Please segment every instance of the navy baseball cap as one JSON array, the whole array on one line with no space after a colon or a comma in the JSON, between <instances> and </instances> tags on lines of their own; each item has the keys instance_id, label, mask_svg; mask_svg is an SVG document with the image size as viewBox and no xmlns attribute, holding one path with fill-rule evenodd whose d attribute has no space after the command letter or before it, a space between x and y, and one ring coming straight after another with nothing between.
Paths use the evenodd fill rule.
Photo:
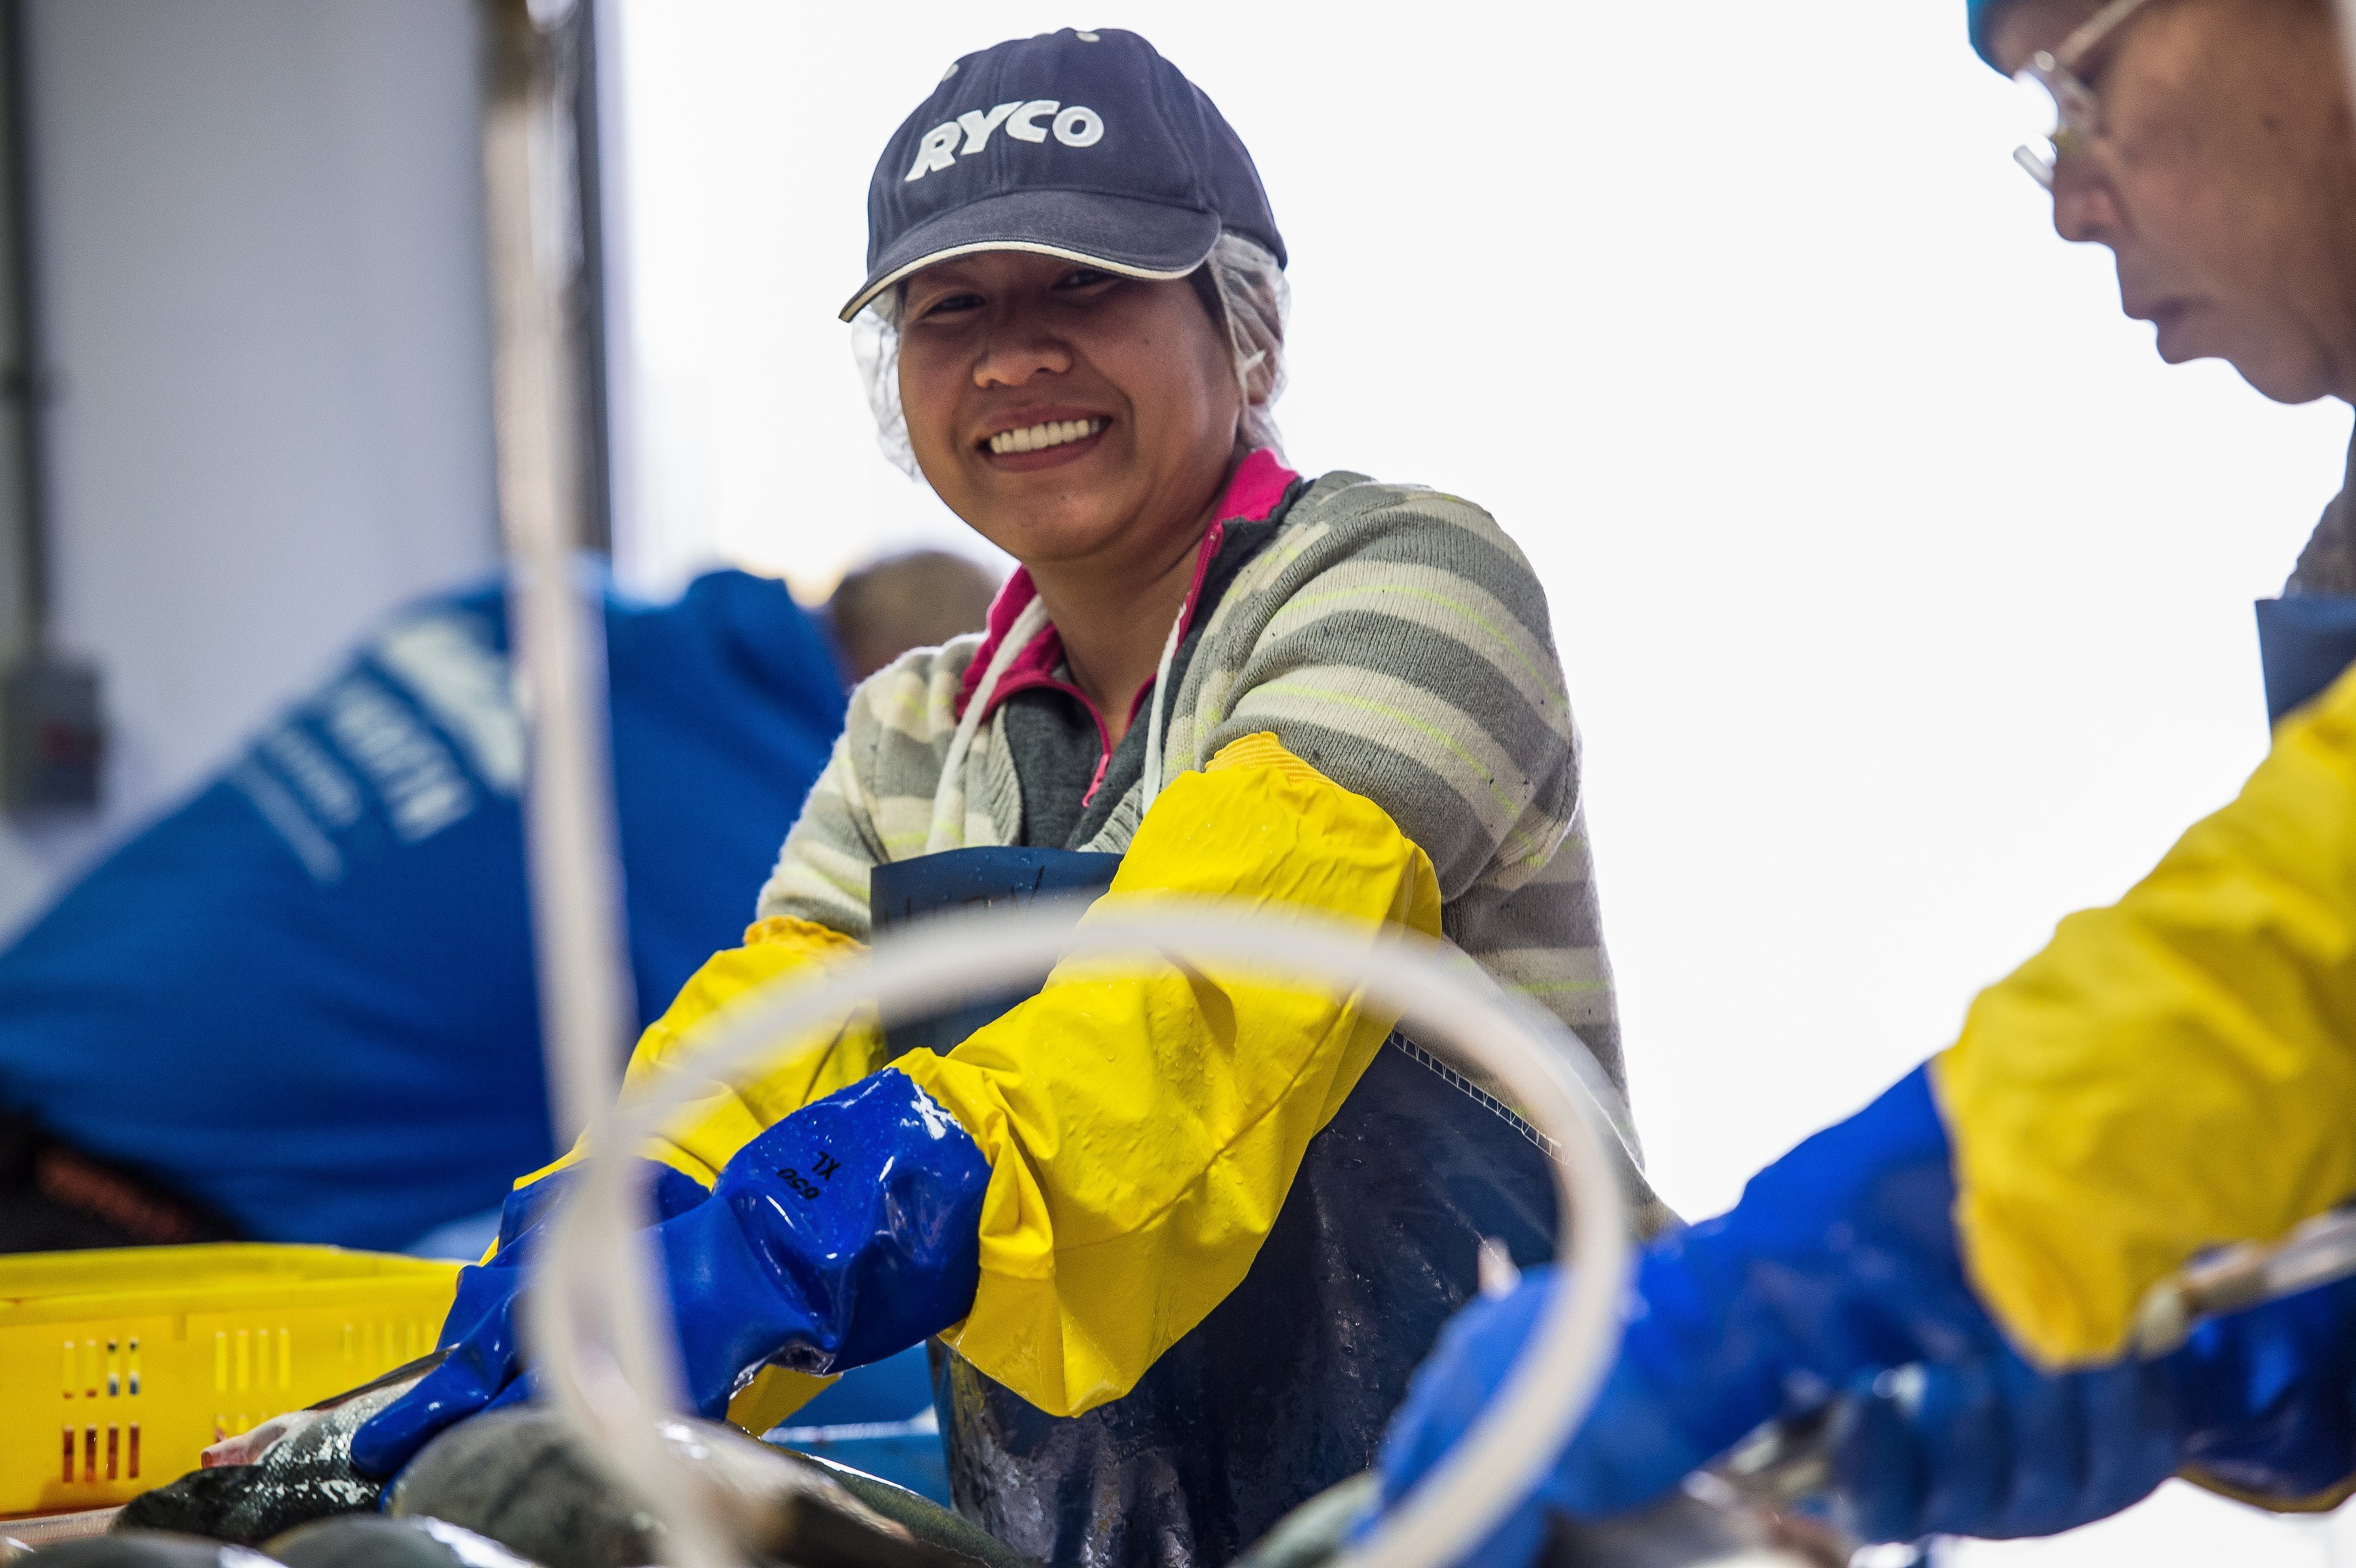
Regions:
<instances>
[{"instance_id":1,"label":"navy baseball cap","mask_svg":"<svg viewBox=\"0 0 2356 1568\"><path fill-rule=\"evenodd\" d=\"M870 182L868 278L840 313L847 322L885 289L934 262L980 251L1020 250L1058 256L1121 274L1155 280L1183 276L1204 263L1222 231L1234 231L1264 245L1283 265L1285 250L1251 157L1211 101L1140 36L1123 30L1065 30L998 45L959 59L893 137Z\"/></svg>"}]
</instances>

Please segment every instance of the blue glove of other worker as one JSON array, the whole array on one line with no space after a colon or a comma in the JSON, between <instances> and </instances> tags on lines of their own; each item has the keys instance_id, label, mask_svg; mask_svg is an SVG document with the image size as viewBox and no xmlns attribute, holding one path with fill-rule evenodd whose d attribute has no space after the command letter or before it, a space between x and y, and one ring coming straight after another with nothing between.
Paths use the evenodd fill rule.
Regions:
<instances>
[{"instance_id":1,"label":"blue glove of other worker","mask_svg":"<svg viewBox=\"0 0 2356 1568\"><path fill-rule=\"evenodd\" d=\"M2176 1470L2180 1461L2182 1409L2173 1368L2131 1361L2083 1372L2046 1375L1998 1343L1970 1360L1912 1365L1861 1379L1835 1410L1831 1431L1833 1488L1819 1509L1854 1539L1870 1541L1912 1541L1938 1533L1998 1539L2054 1533L2101 1519L2138 1500Z\"/></svg>"},{"instance_id":2,"label":"blue glove of other worker","mask_svg":"<svg viewBox=\"0 0 2356 1568\"><path fill-rule=\"evenodd\" d=\"M979 1215L991 1168L965 1130L905 1075L888 1069L794 1113L738 1151L710 1194L675 1172L658 1184L658 1237L689 1396L701 1414L717 1419L750 1372L771 1361L814 1374L845 1369L899 1351L965 1316L979 1281ZM466 1270L440 1340L452 1352L437 1369L353 1436L353 1463L363 1474L390 1477L433 1435L463 1417L527 1397L517 1310L534 1235L557 1198L546 1180L511 1197L498 1251L487 1264Z\"/></svg>"},{"instance_id":3,"label":"blue glove of other worker","mask_svg":"<svg viewBox=\"0 0 2356 1568\"><path fill-rule=\"evenodd\" d=\"M2351 1392L2356 1391L2356 1283L2343 1282L2201 1325L2183 1348L2163 1359L2060 1374L2042 1373L2002 1344L1973 1361L1912 1365L1859 1380L1834 1418L1832 1520L1860 1541L1909 1541L1937 1533L2001 1538L2053 1533L2108 1516L2176 1469L2280 1508L2332 1494L2356 1468Z\"/></svg>"},{"instance_id":4,"label":"blue glove of other worker","mask_svg":"<svg viewBox=\"0 0 2356 1568\"><path fill-rule=\"evenodd\" d=\"M2001 1343L1965 1282L1948 1212L1954 1197L1946 1136L1921 1069L1850 1119L1811 1138L1753 1178L1733 1211L1655 1240L1639 1259L1622 1348L1594 1407L1547 1479L1537 1501L1579 1516L1609 1516L1652 1501L1769 1419L1815 1411L1861 1377L1918 1361L1968 1361ZM1387 1498L1398 1498L1450 1448L1504 1377L1553 1276L1534 1272L1511 1297L1471 1308L1451 1325L1393 1422L1379 1460ZM1538 1509L1528 1509L1483 1562L1525 1562L1542 1539Z\"/></svg>"},{"instance_id":5,"label":"blue glove of other worker","mask_svg":"<svg viewBox=\"0 0 2356 1568\"><path fill-rule=\"evenodd\" d=\"M1837 1512L1863 1539L1904 1540L1939 1531L1995 1537L2054 1531L2116 1512L2189 1462L2243 1491L2305 1498L2356 1469L2349 1397L2356 1380L2356 1284L2329 1287L2205 1326L2164 1361L2046 1375L2019 1359L1969 1289L1949 1218L1955 1199L1946 1138L1920 1069L1853 1118L1811 1139L1755 1178L1730 1214L1655 1242L1640 1261L1622 1350L1594 1408L1533 1499L1481 1559L1508 1564L1531 1561L1542 1541L1545 1508L1597 1518L1646 1504L1770 1419L1812 1412L1848 1394L1834 1427ZM1393 1423L1379 1460L1387 1500L1398 1498L1452 1446L1506 1374L1553 1281L1537 1271L1509 1297L1472 1305L1451 1325Z\"/></svg>"}]
</instances>

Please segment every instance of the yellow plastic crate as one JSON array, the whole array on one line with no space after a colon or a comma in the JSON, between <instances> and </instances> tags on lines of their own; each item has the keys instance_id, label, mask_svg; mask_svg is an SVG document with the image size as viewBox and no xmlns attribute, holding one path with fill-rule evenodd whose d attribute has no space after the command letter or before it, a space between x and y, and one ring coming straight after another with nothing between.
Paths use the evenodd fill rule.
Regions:
<instances>
[{"instance_id":1,"label":"yellow plastic crate","mask_svg":"<svg viewBox=\"0 0 2356 1568\"><path fill-rule=\"evenodd\" d=\"M209 1444L364 1382L430 1349L452 1299L458 1264L323 1247L235 1243L0 1256L0 1515L111 1507L189 1471Z\"/></svg>"}]
</instances>

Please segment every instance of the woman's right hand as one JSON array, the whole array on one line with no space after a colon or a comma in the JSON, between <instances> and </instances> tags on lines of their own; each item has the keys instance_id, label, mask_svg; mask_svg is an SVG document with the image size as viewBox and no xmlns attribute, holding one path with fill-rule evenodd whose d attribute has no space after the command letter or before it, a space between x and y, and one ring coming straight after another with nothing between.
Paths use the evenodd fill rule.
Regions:
<instances>
[{"instance_id":1,"label":"woman's right hand","mask_svg":"<svg viewBox=\"0 0 2356 1568\"><path fill-rule=\"evenodd\" d=\"M525 1279L520 1248L502 1251L488 1262L462 1270L457 1294L440 1340L449 1353L418 1385L353 1434L351 1454L354 1469L373 1478L389 1480L434 1436L466 1416L528 1398L530 1382L524 1376L518 1306Z\"/></svg>"},{"instance_id":2,"label":"woman's right hand","mask_svg":"<svg viewBox=\"0 0 2356 1568\"><path fill-rule=\"evenodd\" d=\"M655 1233L688 1402L698 1413L717 1420L751 1370L773 1360L812 1374L840 1371L898 1352L969 1316L977 1286L980 1214L992 1170L968 1133L904 1072L889 1068L793 1112L737 1151L711 1191L667 1165L657 1168ZM530 1398L519 1314L536 1237L562 1192L542 1193L562 1173L515 1194L509 1218L520 1225L487 1263L466 1271L441 1339L449 1355L419 1385L354 1434L353 1465L364 1474L390 1478L434 1435L465 1417Z\"/></svg>"},{"instance_id":3,"label":"woman's right hand","mask_svg":"<svg viewBox=\"0 0 2356 1568\"><path fill-rule=\"evenodd\" d=\"M499 1239L486 1262L461 1270L456 1294L437 1342L448 1354L414 1388L360 1428L352 1439L352 1463L361 1474L389 1480L434 1435L469 1415L529 1399L531 1380L525 1375L519 1307L538 1239L571 1185L571 1170L561 1170L537 1182L512 1190L503 1207ZM699 1183L669 1167L649 1162L657 1214L664 1219L699 1205L708 1195Z\"/></svg>"}]
</instances>

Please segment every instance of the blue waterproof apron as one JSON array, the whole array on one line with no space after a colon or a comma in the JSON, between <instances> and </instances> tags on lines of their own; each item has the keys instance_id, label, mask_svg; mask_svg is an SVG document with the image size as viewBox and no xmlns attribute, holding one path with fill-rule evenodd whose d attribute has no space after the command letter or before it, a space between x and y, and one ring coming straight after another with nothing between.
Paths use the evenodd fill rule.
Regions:
<instances>
[{"instance_id":1,"label":"blue waterproof apron","mask_svg":"<svg viewBox=\"0 0 2356 1568\"><path fill-rule=\"evenodd\" d=\"M1298 1503L1372 1464L1384 1425L1445 1320L1474 1293L1478 1242L1495 1236L1523 1265L1551 1258L1555 1207L1550 1160L1526 1122L1395 1031L1331 1123L1312 1139L1272 1230L1241 1284L1153 1365L1130 1395L1070 1420L1045 1414L936 1343L936 1393L957 1509L1012 1546L1055 1568L1211 1568L1229 1561ZM870 898L875 926L885 931L937 911L1105 889L1120 856L1033 848L967 848L875 867ZM943 1052L1033 993L1036 986L888 1032L893 1054L922 1047Z\"/></svg>"},{"instance_id":2,"label":"blue waterproof apron","mask_svg":"<svg viewBox=\"0 0 2356 1568\"><path fill-rule=\"evenodd\" d=\"M2312 593L2255 602L2264 681L2270 724L2279 723L2287 714L2319 694L2356 660L2356 597Z\"/></svg>"}]
</instances>

